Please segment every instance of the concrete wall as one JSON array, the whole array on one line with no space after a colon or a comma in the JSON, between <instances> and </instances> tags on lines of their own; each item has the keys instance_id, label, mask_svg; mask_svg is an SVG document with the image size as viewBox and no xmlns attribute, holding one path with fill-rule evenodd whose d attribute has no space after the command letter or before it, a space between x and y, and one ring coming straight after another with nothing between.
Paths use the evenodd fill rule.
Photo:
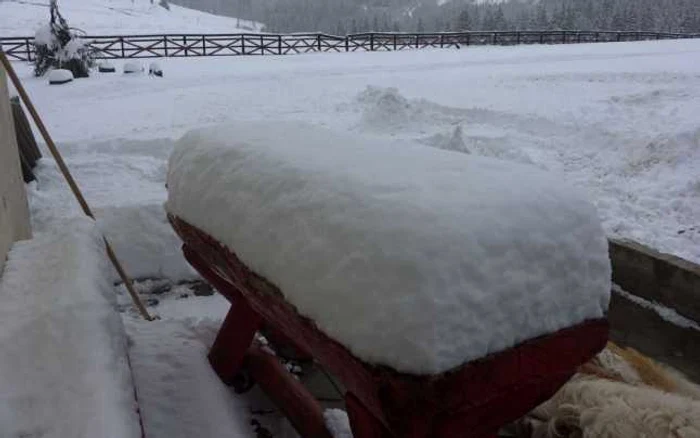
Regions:
<instances>
[{"instance_id":1,"label":"concrete wall","mask_svg":"<svg viewBox=\"0 0 700 438\"><path fill-rule=\"evenodd\" d=\"M0 67L0 275L2 272L7 254L14 241L31 238L29 214L25 188L21 173L20 160L16 140L9 98L6 74L4 69Z\"/></svg>"},{"instance_id":2,"label":"concrete wall","mask_svg":"<svg viewBox=\"0 0 700 438\"><path fill-rule=\"evenodd\" d=\"M615 239L610 239L610 254L613 271L613 281L628 292L651 301L657 302L674 309L682 315L695 321L700 321L700 266L672 255L664 254L632 241Z\"/></svg>"},{"instance_id":3,"label":"concrete wall","mask_svg":"<svg viewBox=\"0 0 700 438\"><path fill-rule=\"evenodd\" d=\"M610 253L613 270L613 281L626 291L647 300L657 302L675 310L690 319L700 323L700 266L674 256L661 253L638 243L626 240L610 239ZM611 328L610 338L620 345L632 347L653 358L674 367L682 372L700 384L700 331L690 328L684 328L671 323L662 318L652 310L641 306L617 294L613 293L608 316Z\"/></svg>"}]
</instances>

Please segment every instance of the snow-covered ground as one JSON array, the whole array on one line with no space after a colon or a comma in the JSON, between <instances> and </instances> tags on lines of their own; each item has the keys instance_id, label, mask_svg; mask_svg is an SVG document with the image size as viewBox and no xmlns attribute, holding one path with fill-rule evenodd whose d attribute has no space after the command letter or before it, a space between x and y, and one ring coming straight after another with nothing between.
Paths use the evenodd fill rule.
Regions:
<instances>
[{"instance_id":1,"label":"snow-covered ground","mask_svg":"<svg viewBox=\"0 0 700 438\"><path fill-rule=\"evenodd\" d=\"M172 283L194 277L179 254L179 244L164 218L166 161L176 139L189 129L235 120L297 120L382 139L417 141L423 145L520 162L563 173L563 177L589 194L609 235L627 237L696 262L700 261L700 66L700 40L565 46L493 47L389 53L320 54L299 56L177 59L160 60L165 76L157 79L145 75L99 74L61 86L48 86L46 79L32 78L30 65L15 64L82 189L132 275L142 278L166 278ZM250 412L260 410L254 395L239 397L221 386L209 368L204 355L228 306L221 297L196 296L186 286L177 286L162 295L148 294L150 309L163 319L152 323L141 322L130 309L123 313L147 436L230 436L234 430L252 434ZM63 220L79 213L52 159L43 159L37 171L38 181L30 186L30 200L35 233L55 232ZM148 279L138 287L153 290ZM120 302L129 302L122 292Z\"/></svg>"},{"instance_id":2,"label":"snow-covered ground","mask_svg":"<svg viewBox=\"0 0 700 438\"><path fill-rule=\"evenodd\" d=\"M484 47L461 50L429 50L389 53L319 54L301 56L176 59L162 60L164 79L103 73L62 86L48 86L44 79L31 78L29 66L17 64L52 132L74 164L93 204L107 208L160 203L164 198L165 161L173 140L191 128L235 120L293 119L384 138L417 140L423 144L525 163L565 173L567 180L589 192L609 235L629 238L694 261L700 261L700 127L697 115L700 108L700 40L564 46ZM81 166L95 175L80 176ZM129 196L115 195L115 189L123 189ZM124 171L136 176L124 181ZM96 172L95 162L107 168ZM54 206L66 210L66 204Z\"/></svg>"},{"instance_id":3,"label":"snow-covered ground","mask_svg":"<svg viewBox=\"0 0 700 438\"><path fill-rule=\"evenodd\" d=\"M169 10L159 6L158 1L142 0L61 0L59 4L60 11L71 26L82 30L91 35L110 35L180 33L231 33L257 31L261 27L258 23L210 14L171 4ZM0 37L21 36L33 36L38 27L49 20L49 0L0 0Z\"/></svg>"}]
</instances>

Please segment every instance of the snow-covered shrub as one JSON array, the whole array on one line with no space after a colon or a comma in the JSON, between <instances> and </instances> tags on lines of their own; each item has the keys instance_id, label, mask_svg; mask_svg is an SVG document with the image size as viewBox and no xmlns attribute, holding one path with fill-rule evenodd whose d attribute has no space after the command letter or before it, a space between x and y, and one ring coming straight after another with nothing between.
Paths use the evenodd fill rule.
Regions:
<instances>
[{"instance_id":1,"label":"snow-covered shrub","mask_svg":"<svg viewBox=\"0 0 700 438\"><path fill-rule=\"evenodd\" d=\"M94 63L94 57L92 51L82 40L75 29L69 27L66 21L59 13L56 0L51 0L50 8L51 12L51 19L49 23L40 27L36 32L34 41L36 54L35 67L35 76L42 76L49 70L53 68L70 70L76 78L89 76L89 71Z\"/></svg>"}]
</instances>

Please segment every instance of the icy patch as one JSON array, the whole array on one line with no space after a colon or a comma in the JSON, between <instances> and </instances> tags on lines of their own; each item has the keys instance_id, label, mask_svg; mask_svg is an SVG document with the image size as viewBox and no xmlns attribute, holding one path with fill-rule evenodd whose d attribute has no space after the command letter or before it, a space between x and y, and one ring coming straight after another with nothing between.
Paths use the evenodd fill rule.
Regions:
<instances>
[{"instance_id":1,"label":"icy patch","mask_svg":"<svg viewBox=\"0 0 700 438\"><path fill-rule=\"evenodd\" d=\"M652 310L658 314L661 318L670 323L683 328L696 330L700 331L700 325L696 322L679 314L678 312L661 304L638 297L622 289L619 285L613 284L612 291L623 297L645 308Z\"/></svg>"},{"instance_id":2,"label":"icy patch","mask_svg":"<svg viewBox=\"0 0 700 438\"><path fill-rule=\"evenodd\" d=\"M92 221L84 218L63 223L57 232L41 233L31 240L16 243L12 248L0 285L0 422L1 435L11 437L141 437L132 383L127 361L124 328L115 307L115 295L109 281L102 240Z\"/></svg>"},{"instance_id":3,"label":"icy patch","mask_svg":"<svg viewBox=\"0 0 700 438\"><path fill-rule=\"evenodd\" d=\"M398 370L417 374L438 373L534 337L602 316L609 300L610 274L607 244L594 208L558 176L535 168L471 155L441 151L408 142L381 142L339 134L300 122L261 123L244 123L193 131L179 141L169 163L167 210L212 235L237 253L248 266L278 286L299 313L313 319L325 333L347 346L354 354L368 362L388 365Z\"/></svg>"}]
</instances>

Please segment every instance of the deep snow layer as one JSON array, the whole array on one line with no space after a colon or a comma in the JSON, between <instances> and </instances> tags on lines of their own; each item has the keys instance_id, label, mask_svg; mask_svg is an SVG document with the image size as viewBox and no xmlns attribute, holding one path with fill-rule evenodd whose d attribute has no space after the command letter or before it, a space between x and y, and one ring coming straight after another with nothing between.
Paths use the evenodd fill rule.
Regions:
<instances>
[{"instance_id":1,"label":"deep snow layer","mask_svg":"<svg viewBox=\"0 0 700 438\"><path fill-rule=\"evenodd\" d=\"M226 125L192 131L179 140L169 161L167 210L204 231L231 249L247 266L276 285L301 314L313 319L320 329L364 360L414 374L437 374L531 338L569 327L588 319L601 318L608 306L611 273L606 239L594 208L556 175L530 166L431 148L403 141L372 141L357 135L342 135L307 123L269 121Z\"/></svg>"},{"instance_id":2,"label":"deep snow layer","mask_svg":"<svg viewBox=\"0 0 700 438\"><path fill-rule=\"evenodd\" d=\"M11 250L0 284L0 433L4 437L94 437L135 438L141 436L126 352L127 346L121 319L117 312L114 291L108 279L102 241L93 222L87 219L76 219L30 240L16 243Z\"/></svg>"},{"instance_id":3,"label":"deep snow layer","mask_svg":"<svg viewBox=\"0 0 700 438\"><path fill-rule=\"evenodd\" d=\"M80 29L91 35L112 35L182 33L231 33L255 31L261 26L257 23L210 14L171 4L168 10L149 0L64 0L59 2L60 11L70 26ZM18 36L25 37L34 35L35 31L49 20L49 0L0 0L0 37Z\"/></svg>"},{"instance_id":4,"label":"deep snow layer","mask_svg":"<svg viewBox=\"0 0 700 438\"><path fill-rule=\"evenodd\" d=\"M569 182L585 190L593 201L609 235L629 238L693 261L700 262L700 123L697 116L700 104L700 40L689 40L595 45L500 47L410 51L393 53L316 54L303 56L176 59L161 60L165 78L100 74L57 88L31 77L30 68L18 64L30 92L55 137L67 147L67 155L81 182L105 204L141 204L138 186L145 184L148 202L165 200L163 164L173 140L189 129L234 120L275 119L301 120L374 136L418 141L430 147L449 148L477 155L491 156L563 172ZM151 145L132 142L133 138L154 140ZM119 168L108 173L110 159ZM93 159L99 163L99 171L91 167Z\"/></svg>"}]
</instances>

